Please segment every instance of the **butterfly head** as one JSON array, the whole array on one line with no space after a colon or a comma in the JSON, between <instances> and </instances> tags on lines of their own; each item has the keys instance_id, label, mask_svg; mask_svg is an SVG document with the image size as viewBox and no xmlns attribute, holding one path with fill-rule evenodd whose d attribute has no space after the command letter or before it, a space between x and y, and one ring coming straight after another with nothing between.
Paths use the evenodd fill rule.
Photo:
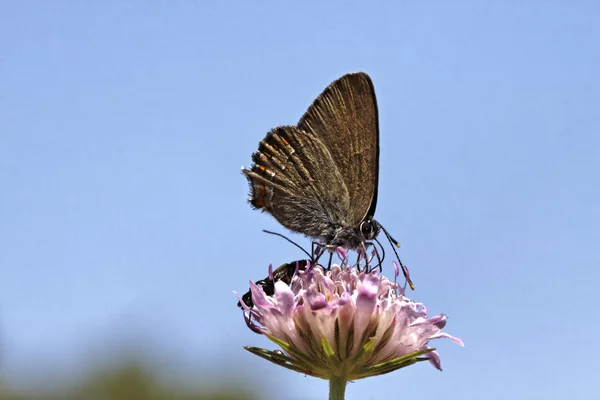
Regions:
<instances>
[{"instance_id":1,"label":"butterfly head","mask_svg":"<svg viewBox=\"0 0 600 400\"><path fill-rule=\"evenodd\" d=\"M334 230L327 232L322 236L326 245L335 247L340 246L349 249L356 249L364 245L365 242L372 240L377 236L380 230L380 224L372 218L368 217L357 226L339 226Z\"/></svg>"}]
</instances>

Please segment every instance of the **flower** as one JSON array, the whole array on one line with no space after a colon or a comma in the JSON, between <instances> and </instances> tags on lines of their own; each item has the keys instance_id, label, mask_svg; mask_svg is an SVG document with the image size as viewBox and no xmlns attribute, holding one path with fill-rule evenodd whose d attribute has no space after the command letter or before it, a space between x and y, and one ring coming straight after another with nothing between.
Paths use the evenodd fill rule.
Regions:
<instances>
[{"instance_id":1,"label":"flower","mask_svg":"<svg viewBox=\"0 0 600 400\"><path fill-rule=\"evenodd\" d=\"M441 371L440 358L435 349L427 346L431 339L448 338L463 347L463 341L442 331L446 323L446 316L442 314L428 318L426 307L405 297L403 289L375 271L367 273L348 266L342 267L335 265L328 271L319 266L308 266L305 270L297 269L289 285L284 280L275 280L273 295L266 294L262 286L250 283L253 306L242 304L246 323L253 331L265 335L283 350L271 351L253 347L245 347L251 352L268 360L292 370L331 381L338 380L344 382L387 373L421 361L428 360Z\"/></svg>"}]
</instances>

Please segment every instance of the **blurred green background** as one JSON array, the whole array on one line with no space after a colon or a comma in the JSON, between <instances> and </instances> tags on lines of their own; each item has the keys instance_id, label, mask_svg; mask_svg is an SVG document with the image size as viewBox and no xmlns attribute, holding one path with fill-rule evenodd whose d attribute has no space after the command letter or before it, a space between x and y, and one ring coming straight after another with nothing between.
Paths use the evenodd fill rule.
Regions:
<instances>
[{"instance_id":1,"label":"blurred green background","mask_svg":"<svg viewBox=\"0 0 600 400\"><path fill-rule=\"evenodd\" d=\"M198 400L207 399L224 400L233 399L248 400L264 398L256 391L257 385L235 372L235 366L223 370L220 379L205 379L201 373L196 377L178 378L160 370L170 363L161 363L162 367L157 365L156 360L152 361L145 356L139 356L128 356L120 358L113 363L108 363L85 366L77 376L50 379L42 377L37 380L30 380L24 385L11 385L6 382L0 382L0 399L17 399L28 400L51 399L78 400L84 399L95 400Z\"/></svg>"}]
</instances>

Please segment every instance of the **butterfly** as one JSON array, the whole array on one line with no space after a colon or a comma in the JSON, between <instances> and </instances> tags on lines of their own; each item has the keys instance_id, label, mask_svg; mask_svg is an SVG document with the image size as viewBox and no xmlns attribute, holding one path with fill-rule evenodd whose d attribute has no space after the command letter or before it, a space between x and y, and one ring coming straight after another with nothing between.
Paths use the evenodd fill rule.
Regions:
<instances>
[{"instance_id":1,"label":"butterfly","mask_svg":"<svg viewBox=\"0 0 600 400\"><path fill-rule=\"evenodd\" d=\"M296 125L274 127L259 144L258 150L252 156L253 165L249 169L241 168L250 185L249 201L252 207L269 213L286 228L303 234L314 239L326 248L366 249L366 243L375 239L382 229L390 242L400 246L374 218L378 193L379 155L379 131L377 102L373 82L365 72L348 73L334 81L317 97Z\"/></svg>"}]
</instances>

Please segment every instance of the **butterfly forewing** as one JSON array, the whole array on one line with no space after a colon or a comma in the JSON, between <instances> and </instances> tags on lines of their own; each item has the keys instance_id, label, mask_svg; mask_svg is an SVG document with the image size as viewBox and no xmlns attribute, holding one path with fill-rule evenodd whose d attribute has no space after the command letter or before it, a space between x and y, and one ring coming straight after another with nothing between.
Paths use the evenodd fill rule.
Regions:
<instances>
[{"instance_id":1,"label":"butterfly forewing","mask_svg":"<svg viewBox=\"0 0 600 400\"><path fill-rule=\"evenodd\" d=\"M363 73L352 73L343 76L329 85L313 103L297 124L299 129L313 134L323 142L329 151L342 176L343 181L352 202L348 224L357 225L367 217L374 216L377 200L379 149L378 112L373 84L369 76Z\"/></svg>"}]
</instances>

